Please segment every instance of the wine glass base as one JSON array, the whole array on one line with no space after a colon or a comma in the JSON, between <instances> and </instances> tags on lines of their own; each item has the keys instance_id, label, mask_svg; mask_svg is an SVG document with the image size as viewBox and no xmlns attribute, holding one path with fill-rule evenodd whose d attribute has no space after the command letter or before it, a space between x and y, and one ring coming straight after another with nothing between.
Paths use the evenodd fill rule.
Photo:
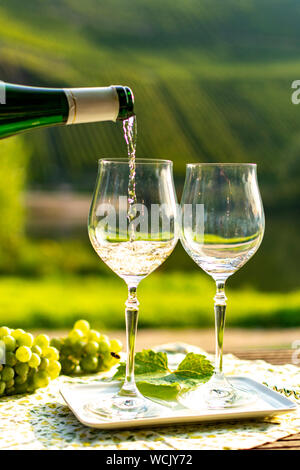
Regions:
<instances>
[{"instance_id":1,"label":"wine glass base","mask_svg":"<svg viewBox=\"0 0 300 470\"><path fill-rule=\"evenodd\" d=\"M219 409L249 406L255 402L257 398L256 392L247 389L247 390L240 387L233 387L223 376L220 380L213 378L207 383L192 391L185 394L180 398L180 402L186 407L196 410L211 409Z\"/></svg>"},{"instance_id":2,"label":"wine glass base","mask_svg":"<svg viewBox=\"0 0 300 470\"><path fill-rule=\"evenodd\" d=\"M157 416L161 416L163 407L155 404L148 399L137 397L124 397L116 395L112 397L101 399L101 402L86 403L85 407L88 411L105 419L116 419L129 420L137 418L145 418Z\"/></svg>"},{"instance_id":3,"label":"wine glass base","mask_svg":"<svg viewBox=\"0 0 300 470\"><path fill-rule=\"evenodd\" d=\"M211 395L206 397L205 401L208 407L212 409L217 409L237 407L242 407L251 405L255 401L257 397L256 393L253 391L243 390L238 388L234 388L234 393L224 393L221 391L217 390L211 393Z\"/></svg>"}]
</instances>

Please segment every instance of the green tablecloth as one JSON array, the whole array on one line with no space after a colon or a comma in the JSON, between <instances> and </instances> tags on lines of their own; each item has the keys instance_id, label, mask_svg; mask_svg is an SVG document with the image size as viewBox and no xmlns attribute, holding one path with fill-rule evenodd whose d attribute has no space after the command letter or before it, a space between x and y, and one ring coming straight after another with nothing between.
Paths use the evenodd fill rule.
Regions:
<instances>
[{"instance_id":1,"label":"green tablecloth","mask_svg":"<svg viewBox=\"0 0 300 470\"><path fill-rule=\"evenodd\" d=\"M0 449L95 449L118 450L122 449L131 450L135 449L180 450L205 449L247 449L268 442L272 442L283 437L300 431L300 369L294 365L274 366L262 361L250 361L240 360L230 355L225 355L225 370L226 374L247 376L263 383L267 383L270 388L275 387L285 393L291 393L290 398L299 404L296 411L266 419L251 421L185 425L139 430L105 431L85 427L78 421L66 405L59 392L60 386L64 383L90 383L100 379L94 376L79 378L70 378L62 376L55 380L45 389L38 390L35 394L23 396L5 397L0 399ZM197 352L197 348L189 347L193 351ZM172 345L175 350L179 345Z\"/></svg>"}]
</instances>

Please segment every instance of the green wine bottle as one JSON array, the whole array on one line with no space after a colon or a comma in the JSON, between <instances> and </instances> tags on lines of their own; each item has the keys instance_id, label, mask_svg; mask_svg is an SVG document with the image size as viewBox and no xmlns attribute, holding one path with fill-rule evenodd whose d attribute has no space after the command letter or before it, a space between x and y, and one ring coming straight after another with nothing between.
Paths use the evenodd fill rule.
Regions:
<instances>
[{"instance_id":1,"label":"green wine bottle","mask_svg":"<svg viewBox=\"0 0 300 470\"><path fill-rule=\"evenodd\" d=\"M0 139L31 129L47 126L105 121L125 120L134 114L133 108L134 98L132 91L126 86L116 86L93 88L72 88L68 89L50 88L31 87L0 82Z\"/></svg>"}]
</instances>

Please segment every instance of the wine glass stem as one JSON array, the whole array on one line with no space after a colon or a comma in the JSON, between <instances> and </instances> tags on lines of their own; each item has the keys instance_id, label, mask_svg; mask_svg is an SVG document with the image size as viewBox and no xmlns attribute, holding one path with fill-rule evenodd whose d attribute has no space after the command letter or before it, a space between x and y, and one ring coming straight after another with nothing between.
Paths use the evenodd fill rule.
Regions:
<instances>
[{"instance_id":1,"label":"wine glass stem","mask_svg":"<svg viewBox=\"0 0 300 470\"><path fill-rule=\"evenodd\" d=\"M214 303L215 319L215 325L216 343L215 366L215 375L219 377L223 375L222 369L223 357L223 343L225 323L226 303L227 298L226 297L224 287L225 289L225 281L216 280L216 284L217 290L216 294L214 298L215 304Z\"/></svg>"},{"instance_id":2,"label":"wine glass stem","mask_svg":"<svg viewBox=\"0 0 300 470\"><path fill-rule=\"evenodd\" d=\"M128 297L126 303L125 302L126 307L125 311L126 327L127 356L126 365L126 374L124 383L119 393L122 396L135 397L139 395L135 382L134 375L134 363L135 343L137 328L139 308L139 304L136 293L137 293L137 287L128 285Z\"/></svg>"}]
</instances>

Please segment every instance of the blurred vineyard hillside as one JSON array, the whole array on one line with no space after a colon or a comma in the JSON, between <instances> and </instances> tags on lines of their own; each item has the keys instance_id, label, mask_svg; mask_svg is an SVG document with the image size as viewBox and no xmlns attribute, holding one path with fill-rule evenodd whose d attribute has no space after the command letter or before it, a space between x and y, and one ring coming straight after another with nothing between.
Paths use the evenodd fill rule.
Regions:
<instances>
[{"instance_id":1,"label":"blurred vineyard hillside","mask_svg":"<svg viewBox=\"0 0 300 470\"><path fill-rule=\"evenodd\" d=\"M30 7L21 0L11 0L0 5L1 25L0 39L1 47L0 73L3 80L46 86L95 86L119 83L131 86L135 93L139 130L138 155L172 158L175 163L175 172L181 176L188 161L249 161L258 163L265 204L284 207L298 204L300 194L299 133L299 109L291 104L291 82L299 77L299 21L300 6L298 0L253 0L220 2L216 0L164 1L133 0L129 1L69 0L31 0ZM116 156L125 151L121 133L117 131L114 124L108 123L37 132L29 137L34 149L29 176L29 184L54 187L60 182L70 182L74 187L88 189L94 181L95 159L100 156Z\"/></svg>"},{"instance_id":2,"label":"blurred vineyard hillside","mask_svg":"<svg viewBox=\"0 0 300 470\"><path fill-rule=\"evenodd\" d=\"M134 91L138 121L138 157L169 158L174 161L174 171L179 198L184 180L185 165L189 162L257 162L267 222L265 238L259 252L251 262L230 280L230 286L243 298L243 309L235 308L232 314L234 324L271 326L300 324L299 266L300 192L300 107L291 103L292 81L299 79L300 3L296 0L230 0L223 2L216 0L164 0L111 0L107 2L96 0L31 0L30 5L22 0L10 0L0 4L0 45L1 51L0 78L5 81L29 85L57 87L102 86L113 84L129 85ZM98 158L124 156L126 151L120 123L96 123L85 125L42 129L0 142L0 275L0 322L9 316L16 327L26 316L27 326L69 324L78 316L96 317L96 292L99 292L99 324L122 326L122 308L125 292L122 285L98 259L89 244L86 232L86 213L95 179ZM213 321L199 295L197 285L205 298L211 285L179 246L162 268L145 282L145 289L156 288L161 320L166 326L176 313L178 324L203 326ZM76 227L63 225L58 228L58 206L66 220L70 220L67 207L64 212L58 196L68 192L73 200L73 212L82 204ZM108 282L121 312L112 317L103 282ZM45 196L54 205L51 214L54 225L44 225L50 216L41 203ZM144 326L155 325L157 312L152 310L149 302ZM76 293L76 309L70 298L85 279L86 283L79 300ZM39 206L33 222L29 210L38 202ZM57 291L66 281L69 288L63 295ZM176 299L176 312L172 311L172 301L168 304L166 297ZM184 301L191 281L189 302Z\"/></svg>"}]
</instances>

